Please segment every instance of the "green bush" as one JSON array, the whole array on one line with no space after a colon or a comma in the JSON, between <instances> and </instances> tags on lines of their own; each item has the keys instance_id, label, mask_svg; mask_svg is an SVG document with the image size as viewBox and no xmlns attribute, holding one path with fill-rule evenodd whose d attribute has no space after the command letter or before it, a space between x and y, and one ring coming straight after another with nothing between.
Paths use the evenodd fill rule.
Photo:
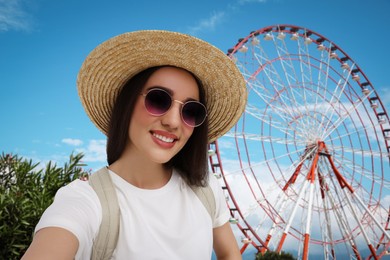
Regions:
<instances>
[{"instance_id":1,"label":"green bush","mask_svg":"<svg viewBox=\"0 0 390 260\"><path fill-rule=\"evenodd\" d=\"M0 259L20 259L31 242L34 229L42 214L47 207L52 203L56 191L61 187L78 178L83 177L88 174L83 170L81 161L83 154L71 155L68 163L65 163L63 167L58 167L52 163L48 163L44 169L39 169L39 163L34 163L30 160L24 159L16 155L4 154L0 155Z\"/></svg>"},{"instance_id":2,"label":"green bush","mask_svg":"<svg viewBox=\"0 0 390 260\"><path fill-rule=\"evenodd\" d=\"M267 252L263 254L259 253L257 254L255 259L258 260L295 260L295 259L292 254L284 252L279 253L272 251L267 251Z\"/></svg>"}]
</instances>

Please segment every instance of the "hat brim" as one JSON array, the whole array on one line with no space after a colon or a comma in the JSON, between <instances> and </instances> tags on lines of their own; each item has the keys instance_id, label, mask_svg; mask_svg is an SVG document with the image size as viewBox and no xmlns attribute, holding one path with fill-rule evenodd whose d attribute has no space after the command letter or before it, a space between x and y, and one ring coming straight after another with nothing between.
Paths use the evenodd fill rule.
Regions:
<instances>
[{"instance_id":1,"label":"hat brim","mask_svg":"<svg viewBox=\"0 0 390 260\"><path fill-rule=\"evenodd\" d=\"M77 82L80 99L88 116L100 131L107 135L113 105L123 85L136 74L150 67L168 65L179 67L190 71L200 79L204 87L209 124L208 137L210 142L225 134L238 120L245 108L247 94L245 80L236 66L227 55L217 48L202 40L188 35L174 32L153 30L144 30L119 35L108 40L99 45L88 55L79 72Z\"/></svg>"}]
</instances>

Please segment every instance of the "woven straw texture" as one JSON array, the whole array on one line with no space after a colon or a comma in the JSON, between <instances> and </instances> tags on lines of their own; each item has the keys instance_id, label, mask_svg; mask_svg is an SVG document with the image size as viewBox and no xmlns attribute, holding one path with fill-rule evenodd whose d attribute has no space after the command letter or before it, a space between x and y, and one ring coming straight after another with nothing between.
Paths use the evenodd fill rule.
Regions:
<instances>
[{"instance_id":1,"label":"woven straw texture","mask_svg":"<svg viewBox=\"0 0 390 260\"><path fill-rule=\"evenodd\" d=\"M94 49L88 56L82 65L77 79L78 93L85 110L92 122L106 135L108 131L110 117L113 105L123 85L132 77L142 70L155 66L168 65L183 68L195 74L203 83L205 90L209 124L209 142L213 141L224 134L234 126L244 110L247 98L246 84L242 75L234 63L221 51L203 40L187 35L175 32L151 30L146 30L122 34L105 41Z\"/></svg>"}]
</instances>

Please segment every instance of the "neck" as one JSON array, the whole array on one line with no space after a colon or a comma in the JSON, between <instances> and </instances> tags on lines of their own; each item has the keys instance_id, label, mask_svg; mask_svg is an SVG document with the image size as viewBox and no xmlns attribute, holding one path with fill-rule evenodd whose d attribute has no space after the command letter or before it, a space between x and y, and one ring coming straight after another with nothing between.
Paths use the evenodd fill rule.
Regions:
<instances>
[{"instance_id":1,"label":"neck","mask_svg":"<svg viewBox=\"0 0 390 260\"><path fill-rule=\"evenodd\" d=\"M171 177L172 169L171 169L160 163L152 162L146 159L142 156L136 156L135 154L124 151L122 155L119 159L109 166L109 168L122 178L131 184L139 188L146 189L157 189L162 187L167 184Z\"/></svg>"}]
</instances>

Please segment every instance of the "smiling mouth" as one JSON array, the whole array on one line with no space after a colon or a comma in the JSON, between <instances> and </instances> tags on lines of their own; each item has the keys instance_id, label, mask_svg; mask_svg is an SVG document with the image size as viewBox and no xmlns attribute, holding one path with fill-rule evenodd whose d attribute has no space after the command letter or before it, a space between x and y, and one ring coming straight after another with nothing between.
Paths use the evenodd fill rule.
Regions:
<instances>
[{"instance_id":1,"label":"smiling mouth","mask_svg":"<svg viewBox=\"0 0 390 260\"><path fill-rule=\"evenodd\" d=\"M168 143L173 143L175 139L164 136L154 133L153 132L153 136L162 141Z\"/></svg>"}]
</instances>

